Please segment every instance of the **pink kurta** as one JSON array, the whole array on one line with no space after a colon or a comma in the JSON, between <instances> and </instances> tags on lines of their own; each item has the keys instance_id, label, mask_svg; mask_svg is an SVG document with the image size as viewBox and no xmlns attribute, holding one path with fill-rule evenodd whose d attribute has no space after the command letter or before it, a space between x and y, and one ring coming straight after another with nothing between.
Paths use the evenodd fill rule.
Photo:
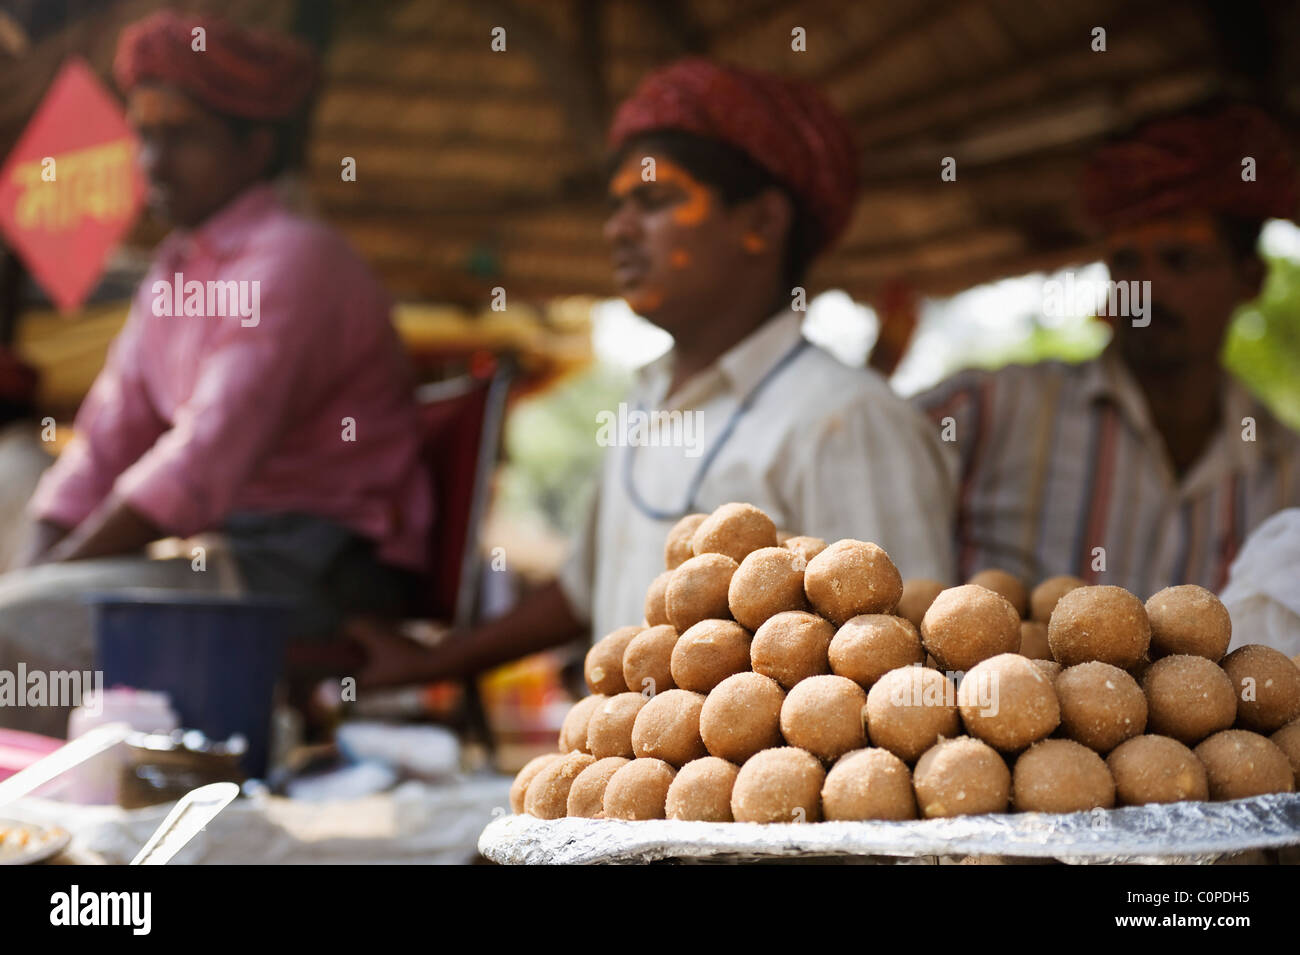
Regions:
<instances>
[{"instance_id":1,"label":"pink kurta","mask_svg":"<svg viewBox=\"0 0 1300 955\"><path fill-rule=\"evenodd\" d=\"M31 504L35 515L70 527L80 523L112 490L166 533L181 536L217 528L233 512L299 512L326 517L376 542L378 560L416 570L424 568L432 506L430 480L420 460L420 433L409 370L389 317L390 301L374 276L341 237L323 225L291 215L264 183L245 192L195 231L169 235L137 293L128 319L75 420L76 435L41 482Z\"/></svg>"}]
</instances>

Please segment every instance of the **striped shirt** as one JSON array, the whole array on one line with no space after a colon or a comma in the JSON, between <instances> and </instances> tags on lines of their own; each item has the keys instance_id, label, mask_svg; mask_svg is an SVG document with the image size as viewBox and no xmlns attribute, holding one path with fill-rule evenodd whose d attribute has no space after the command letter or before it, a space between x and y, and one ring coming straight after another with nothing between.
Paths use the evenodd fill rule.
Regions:
<instances>
[{"instance_id":1,"label":"striped shirt","mask_svg":"<svg viewBox=\"0 0 1300 955\"><path fill-rule=\"evenodd\" d=\"M964 371L915 399L956 448L958 498L954 542L960 578L989 567L1002 567L1032 584L1055 574L1074 574L1090 583L1119 585L1142 597L1173 584L1194 583L1219 591L1245 535L1276 511L1300 503L1300 437L1285 427L1226 373L1223 379L1221 424L1194 467L1177 478L1140 389L1117 356L1109 350L1096 360L1075 366L1053 362L988 371Z\"/></svg>"}]
</instances>

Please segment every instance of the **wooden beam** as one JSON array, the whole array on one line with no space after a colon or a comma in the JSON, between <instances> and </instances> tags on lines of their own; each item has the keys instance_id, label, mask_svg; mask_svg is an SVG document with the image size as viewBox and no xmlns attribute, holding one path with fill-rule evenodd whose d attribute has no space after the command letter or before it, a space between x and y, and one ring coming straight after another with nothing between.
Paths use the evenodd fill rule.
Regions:
<instances>
[{"instance_id":1,"label":"wooden beam","mask_svg":"<svg viewBox=\"0 0 1300 955\"><path fill-rule=\"evenodd\" d=\"M487 21L506 29L507 49L522 49L533 57L540 73L563 109L572 135L579 150L596 164L603 154L605 123L597 97L597 91L592 89L587 71L573 56L542 18L509 0L477 0L475 8ZM483 37L484 49L488 50L489 36Z\"/></svg>"},{"instance_id":2,"label":"wooden beam","mask_svg":"<svg viewBox=\"0 0 1300 955\"><path fill-rule=\"evenodd\" d=\"M706 53L709 47L709 36L696 20L693 14L682 0L638 0L638 6L659 25L665 37L673 44L675 52L680 55L700 55Z\"/></svg>"}]
</instances>

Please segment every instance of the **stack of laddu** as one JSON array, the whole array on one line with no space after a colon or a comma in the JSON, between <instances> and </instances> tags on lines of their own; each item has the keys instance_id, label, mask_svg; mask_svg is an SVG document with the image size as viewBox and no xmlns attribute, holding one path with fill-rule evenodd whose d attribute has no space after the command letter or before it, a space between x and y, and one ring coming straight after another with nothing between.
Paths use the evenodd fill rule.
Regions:
<instances>
[{"instance_id":1,"label":"stack of laddu","mask_svg":"<svg viewBox=\"0 0 1300 955\"><path fill-rule=\"evenodd\" d=\"M733 503L678 521L665 541L665 570L648 589L643 624L616 629L593 646L585 660L585 677L592 694L574 705L561 728L558 751L533 760L520 771L511 790L512 809L542 818L670 819L724 822L815 822L821 820L900 820L1015 811L1067 812L1187 800L1225 800L1295 789L1300 769L1300 664L1265 645L1245 645L1228 655L1232 622L1215 595L1197 586L1169 587L1144 602L1117 586L1090 586L1073 577L1051 577L1032 589L1002 570L986 570L956 588L923 579L904 581L883 548L850 538L833 543L779 532L770 517L750 504Z\"/></svg>"}]
</instances>

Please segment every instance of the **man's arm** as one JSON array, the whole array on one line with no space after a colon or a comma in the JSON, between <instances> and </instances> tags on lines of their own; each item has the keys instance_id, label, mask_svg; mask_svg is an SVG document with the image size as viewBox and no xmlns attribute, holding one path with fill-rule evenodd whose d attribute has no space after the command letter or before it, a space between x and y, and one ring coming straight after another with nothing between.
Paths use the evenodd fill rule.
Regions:
<instances>
[{"instance_id":1,"label":"man's arm","mask_svg":"<svg viewBox=\"0 0 1300 955\"><path fill-rule=\"evenodd\" d=\"M470 676L528 655L559 646L582 635L585 625L574 611L558 583L551 582L528 595L508 613L467 632L451 633L435 648L425 648L402 636L384 628L360 623L348 632L367 651L368 659L358 678L359 685L372 687L413 684Z\"/></svg>"}]
</instances>

